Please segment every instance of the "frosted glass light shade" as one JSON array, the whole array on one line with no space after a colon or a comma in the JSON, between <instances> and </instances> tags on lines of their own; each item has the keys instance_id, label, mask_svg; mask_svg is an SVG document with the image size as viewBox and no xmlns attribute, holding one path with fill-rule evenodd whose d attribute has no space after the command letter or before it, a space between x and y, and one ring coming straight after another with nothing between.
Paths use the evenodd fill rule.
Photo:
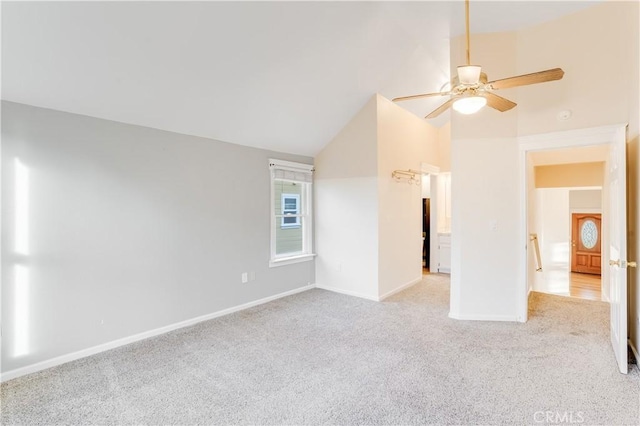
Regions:
<instances>
[{"instance_id":1,"label":"frosted glass light shade","mask_svg":"<svg viewBox=\"0 0 640 426\"><path fill-rule=\"evenodd\" d=\"M464 114L472 114L478 111L485 106L487 102L486 98L479 96L471 96L469 97L464 97L457 100L453 103L453 109L458 112Z\"/></svg>"},{"instance_id":2,"label":"frosted glass light shade","mask_svg":"<svg viewBox=\"0 0 640 426\"><path fill-rule=\"evenodd\" d=\"M468 65L464 66L457 66L458 78L460 83L464 84L471 85L478 83L480 78L481 70L481 66Z\"/></svg>"}]
</instances>

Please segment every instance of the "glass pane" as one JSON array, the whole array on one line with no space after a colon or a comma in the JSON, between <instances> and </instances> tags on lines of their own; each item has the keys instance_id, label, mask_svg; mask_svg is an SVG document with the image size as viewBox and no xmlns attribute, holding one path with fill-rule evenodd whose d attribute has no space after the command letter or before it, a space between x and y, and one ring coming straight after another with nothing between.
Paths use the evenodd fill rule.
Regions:
<instances>
[{"instance_id":1,"label":"glass pane","mask_svg":"<svg viewBox=\"0 0 640 426\"><path fill-rule=\"evenodd\" d=\"M297 199L295 198L289 198L285 197L283 202L284 204L284 209L285 213L291 213L296 214L297 210Z\"/></svg>"},{"instance_id":2,"label":"glass pane","mask_svg":"<svg viewBox=\"0 0 640 426\"><path fill-rule=\"evenodd\" d=\"M597 227L592 220L586 220L582 225L580 233L582 243L585 248L589 249L594 248L598 240L598 232Z\"/></svg>"},{"instance_id":3,"label":"glass pane","mask_svg":"<svg viewBox=\"0 0 640 426\"><path fill-rule=\"evenodd\" d=\"M275 214L279 215L284 213L282 209L283 205L283 200L282 195L285 194L298 195L302 204L302 187L304 184L293 182L281 180L274 180L274 200ZM290 198L285 198L285 202L287 203L287 208L297 201L294 197ZM298 206L293 205L294 209ZM293 211L288 213L294 213Z\"/></svg>"},{"instance_id":4,"label":"glass pane","mask_svg":"<svg viewBox=\"0 0 640 426\"><path fill-rule=\"evenodd\" d=\"M303 248L303 226L283 227L281 225L283 220L287 223L297 224L302 224L303 218L294 217L276 218L276 255L280 255L290 253L295 253L302 252Z\"/></svg>"}]
</instances>

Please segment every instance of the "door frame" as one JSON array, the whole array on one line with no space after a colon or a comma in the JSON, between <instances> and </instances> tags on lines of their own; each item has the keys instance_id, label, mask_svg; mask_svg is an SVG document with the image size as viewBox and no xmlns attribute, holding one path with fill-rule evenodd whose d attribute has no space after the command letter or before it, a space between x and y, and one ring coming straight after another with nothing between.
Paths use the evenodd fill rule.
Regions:
<instances>
[{"instance_id":1,"label":"door frame","mask_svg":"<svg viewBox=\"0 0 640 426\"><path fill-rule=\"evenodd\" d=\"M529 294L528 271L528 201L528 187L529 179L527 165L527 154L530 152L582 147L595 145L618 144L622 143L626 144L626 132L627 124L616 124L612 125L531 135L517 137L519 152L518 156L520 197L519 203L520 207L519 234L518 238L519 246L523 248L519 256L519 268L517 310L517 320L525 323L528 319L528 298ZM608 265L609 253L609 233L603 231L602 240L602 255ZM602 223L603 230L607 228L609 216L603 204ZM609 268L603 268L601 278L603 284L609 280ZM605 184L602 191L609 191Z\"/></svg>"},{"instance_id":2,"label":"door frame","mask_svg":"<svg viewBox=\"0 0 640 426\"><path fill-rule=\"evenodd\" d=\"M423 175L430 175L430 232L430 273L433 269L433 265L437 265L438 260L437 245L438 217L438 204L440 201L437 194L437 187L438 176L440 172L440 167L432 164L422 162L420 169Z\"/></svg>"}]
</instances>

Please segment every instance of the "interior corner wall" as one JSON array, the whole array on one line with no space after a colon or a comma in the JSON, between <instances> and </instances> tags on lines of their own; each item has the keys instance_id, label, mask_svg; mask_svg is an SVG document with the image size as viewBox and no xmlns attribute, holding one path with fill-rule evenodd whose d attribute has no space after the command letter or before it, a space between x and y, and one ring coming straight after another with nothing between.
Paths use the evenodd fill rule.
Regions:
<instances>
[{"instance_id":1,"label":"interior corner wall","mask_svg":"<svg viewBox=\"0 0 640 426\"><path fill-rule=\"evenodd\" d=\"M2 102L2 369L3 373L26 369L96 347L301 288L314 282L314 261L269 269L270 230L269 226L270 190L269 157L312 164L311 158L285 154L9 102ZM16 250L17 227L26 226L27 244ZM255 281L241 284L242 272L255 272ZM16 347L18 332L23 338L20 350ZM16 198L26 200L26 206L18 207ZM18 267L21 271L21 283L16 282Z\"/></svg>"},{"instance_id":2,"label":"interior corner wall","mask_svg":"<svg viewBox=\"0 0 640 426\"><path fill-rule=\"evenodd\" d=\"M421 170L422 163L437 164L439 160L438 139L438 129L392 102L378 95L377 129L378 135L378 203L379 221L378 225L379 275L379 298L383 299L389 295L418 282L422 279L422 198L420 185L408 184L406 180L397 181L391 177L394 170Z\"/></svg>"},{"instance_id":3,"label":"interior corner wall","mask_svg":"<svg viewBox=\"0 0 640 426\"><path fill-rule=\"evenodd\" d=\"M377 137L377 96L373 96L359 112L315 158L315 174L314 178L315 208L316 283L317 287L378 301L378 178Z\"/></svg>"}]
</instances>

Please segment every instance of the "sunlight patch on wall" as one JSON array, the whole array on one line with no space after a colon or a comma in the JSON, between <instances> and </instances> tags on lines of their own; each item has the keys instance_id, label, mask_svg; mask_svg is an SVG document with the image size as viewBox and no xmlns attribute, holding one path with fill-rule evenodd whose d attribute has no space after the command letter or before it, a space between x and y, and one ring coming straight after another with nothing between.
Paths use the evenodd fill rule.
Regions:
<instances>
[{"instance_id":1,"label":"sunlight patch on wall","mask_svg":"<svg viewBox=\"0 0 640 426\"><path fill-rule=\"evenodd\" d=\"M22 356L29 353L29 276L28 269L23 265L15 265L15 327L14 356Z\"/></svg>"}]
</instances>

